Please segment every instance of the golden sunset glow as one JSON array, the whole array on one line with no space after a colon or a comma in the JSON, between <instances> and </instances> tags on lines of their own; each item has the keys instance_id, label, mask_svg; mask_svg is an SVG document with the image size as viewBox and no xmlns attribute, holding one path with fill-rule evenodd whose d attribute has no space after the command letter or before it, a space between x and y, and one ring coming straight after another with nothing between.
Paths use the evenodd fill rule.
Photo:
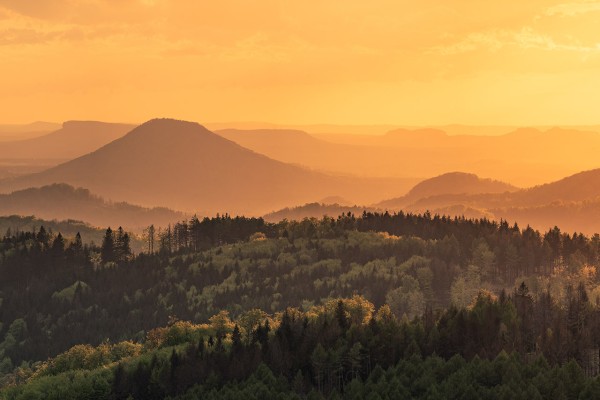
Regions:
<instances>
[{"instance_id":1,"label":"golden sunset glow","mask_svg":"<svg viewBox=\"0 0 600 400\"><path fill-rule=\"evenodd\" d=\"M591 124L599 122L597 110L600 60L600 1L430 1L287 1L103 0L0 0L0 87L1 123L19 123L40 120L92 119L105 121L140 122L159 115L206 122L234 121L266 121L279 123L410 124L438 124L453 123L518 125L533 124Z\"/></svg>"}]
</instances>

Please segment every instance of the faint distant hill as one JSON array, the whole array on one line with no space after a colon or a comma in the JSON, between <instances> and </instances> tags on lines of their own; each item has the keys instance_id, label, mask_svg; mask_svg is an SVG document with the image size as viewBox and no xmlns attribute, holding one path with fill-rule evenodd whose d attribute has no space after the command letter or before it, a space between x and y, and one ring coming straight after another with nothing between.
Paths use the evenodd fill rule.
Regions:
<instances>
[{"instance_id":1,"label":"faint distant hill","mask_svg":"<svg viewBox=\"0 0 600 400\"><path fill-rule=\"evenodd\" d=\"M374 135L315 135L319 139L340 145L360 147L371 153L374 157L360 159L366 162L365 169L370 171L371 165L378 165L382 172L392 169L407 176L433 176L442 174L448 171L467 171L525 187L559 179L577 172L598 167L597 161L600 150L600 135L598 127L564 128L521 128L511 130L499 135L497 129L491 130L495 135L485 135L490 132L490 127L481 127L481 135L477 134L478 127L447 126L442 128L394 129L384 134Z\"/></svg>"},{"instance_id":2,"label":"faint distant hill","mask_svg":"<svg viewBox=\"0 0 600 400\"><path fill-rule=\"evenodd\" d=\"M0 143L0 159L5 162L31 163L36 164L42 161L55 164L78 157L91 152L108 143L122 136L133 128L133 125L87 121L67 121L57 130L38 137L22 140Z\"/></svg>"},{"instance_id":3,"label":"faint distant hill","mask_svg":"<svg viewBox=\"0 0 600 400\"><path fill-rule=\"evenodd\" d=\"M269 222L278 222L285 219L290 220L301 220L307 218L321 218L325 216L336 218L343 214L351 213L357 216L362 214L364 211L369 212L382 211L374 207L348 206L337 204L311 203L304 204L306 205L295 207L287 207L278 211L273 212L266 214L263 218Z\"/></svg>"},{"instance_id":4,"label":"faint distant hill","mask_svg":"<svg viewBox=\"0 0 600 400\"><path fill-rule=\"evenodd\" d=\"M4 191L60 183L86 188L107 198L149 206L161 205L180 210L208 214L223 212L261 215L271 210L333 195L345 197L357 202L373 201L387 193L403 194L402 179L359 179L350 177L326 175L280 162L254 152L209 131L197 123L165 119L156 119L140 125L124 136L91 153L42 172L3 181L0 185Z\"/></svg>"},{"instance_id":5,"label":"faint distant hill","mask_svg":"<svg viewBox=\"0 0 600 400\"><path fill-rule=\"evenodd\" d=\"M5 141L10 141L27 139L44 135L60 128L60 124L39 121L34 123L24 124L0 124L0 142Z\"/></svg>"},{"instance_id":6,"label":"faint distant hill","mask_svg":"<svg viewBox=\"0 0 600 400\"><path fill-rule=\"evenodd\" d=\"M26 232L39 231L40 227L44 227L46 231L56 234L60 232L62 236L68 239L73 239L79 232L84 243L89 243L93 242L100 245L106 229L94 227L84 222L73 220L48 220L42 219L32 216L27 216L11 215L9 216L0 216L0 235L4 235L7 233L15 234L17 232Z\"/></svg>"},{"instance_id":7,"label":"faint distant hill","mask_svg":"<svg viewBox=\"0 0 600 400\"><path fill-rule=\"evenodd\" d=\"M0 133L9 132L19 133L22 132L40 132L47 131L47 132L56 130L60 128L61 124L50 122L41 121L37 121L32 123L26 124L0 124Z\"/></svg>"},{"instance_id":8,"label":"faint distant hill","mask_svg":"<svg viewBox=\"0 0 600 400\"><path fill-rule=\"evenodd\" d=\"M182 213L164 208L146 208L126 203L114 203L92 194L87 189L77 188L64 184L54 184L37 188L31 188L18 191L8 194L0 195L0 215L34 215L39 218L50 220L76 220L85 221L95 226L102 227L113 227L122 226L135 231L140 231L149 225L164 226L178 221L186 216Z\"/></svg>"},{"instance_id":9,"label":"faint distant hill","mask_svg":"<svg viewBox=\"0 0 600 400\"><path fill-rule=\"evenodd\" d=\"M519 128L500 135L476 135L477 127L464 127L465 134L451 135L439 128L395 129L381 135L356 135L346 134L314 135L304 131L285 129L229 129L218 131L219 134L245 147L277 160L331 173L347 173L363 176L418 178L443 174L449 171L465 171L522 186L529 186L558 179L576 172L597 167L597 156L600 152L600 134L596 131L556 128L545 129L531 128ZM454 132L460 132L461 126L448 126ZM489 133L491 127L481 127L482 133Z\"/></svg>"},{"instance_id":10,"label":"faint distant hill","mask_svg":"<svg viewBox=\"0 0 600 400\"><path fill-rule=\"evenodd\" d=\"M263 129L247 130L227 129L214 132L219 135L244 147L279 161L306 166L312 168L326 170L331 169L332 163L323 163L322 160L330 159L339 154L340 149L347 146L329 143L315 138L303 131L287 129ZM346 170L347 173L353 172Z\"/></svg>"},{"instance_id":11,"label":"faint distant hill","mask_svg":"<svg viewBox=\"0 0 600 400\"><path fill-rule=\"evenodd\" d=\"M459 189L451 191L439 185L437 195L430 191L421 192L414 189L402 198L381 202L376 206L394 210L403 210L409 212L423 212L427 210L434 214L459 215L516 221L522 226L530 225L536 228L544 230L557 226L566 231L592 234L600 232L600 169L578 173L554 182L526 189L500 191L501 185L495 193L488 190L479 192L473 191L460 193ZM426 181L428 186L435 183L435 179Z\"/></svg>"},{"instance_id":12,"label":"faint distant hill","mask_svg":"<svg viewBox=\"0 0 600 400\"><path fill-rule=\"evenodd\" d=\"M422 147L424 143L443 144L452 138L443 130L431 128L407 129L402 128L387 132L382 138L382 142L387 144L391 142L400 142L402 146L418 147Z\"/></svg>"},{"instance_id":13,"label":"faint distant hill","mask_svg":"<svg viewBox=\"0 0 600 400\"><path fill-rule=\"evenodd\" d=\"M405 196L380 202L377 206L383 208L400 208L405 207L419 200L435 196L458 194L463 195L474 194L515 192L519 189L507 183L489 179L483 179L474 174L459 172L452 172L422 181L412 188Z\"/></svg>"},{"instance_id":14,"label":"faint distant hill","mask_svg":"<svg viewBox=\"0 0 600 400\"><path fill-rule=\"evenodd\" d=\"M350 201L340 196L329 196L320 200L319 203L326 204L338 204L343 206L347 206L352 205Z\"/></svg>"},{"instance_id":15,"label":"faint distant hill","mask_svg":"<svg viewBox=\"0 0 600 400\"><path fill-rule=\"evenodd\" d=\"M8 233L13 234L17 232L38 232L42 226L49 234L56 235L59 233L67 240L74 240L78 232L80 234L83 243L100 245L106 232L106 227L95 227L85 222L70 219L66 220L51 220L41 219L34 216L27 216L12 215L8 216L0 216L0 238ZM142 236L134 233L131 237L131 248L135 253L145 250L147 246Z\"/></svg>"},{"instance_id":16,"label":"faint distant hill","mask_svg":"<svg viewBox=\"0 0 600 400\"><path fill-rule=\"evenodd\" d=\"M361 146L333 143L319 139L301 130L281 129L257 129L249 130L227 129L218 131L216 133L242 146L279 161L303 166L315 170L361 176L372 176L387 177L394 176L407 178L407 184L403 189L407 190L420 179L405 173L401 166L403 162L398 157L398 150L379 147Z\"/></svg>"}]
</instances>

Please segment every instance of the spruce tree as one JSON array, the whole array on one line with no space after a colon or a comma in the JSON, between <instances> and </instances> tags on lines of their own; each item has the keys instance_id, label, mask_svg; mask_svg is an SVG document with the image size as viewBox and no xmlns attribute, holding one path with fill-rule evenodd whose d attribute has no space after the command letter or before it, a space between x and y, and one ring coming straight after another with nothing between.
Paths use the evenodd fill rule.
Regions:
<instances>
[{"instance_id":1,"label":"spruce tree","mask_svg":"<svg viewBox=\"0 0 600 400\"><path fill-rule=\"evenodd\" d=\"M109 226L105 233L102 244L101 251L101 258L104 263L111 262L115 262L115 241L114 234L111 228Z\"/></svg>"}]
</instances>

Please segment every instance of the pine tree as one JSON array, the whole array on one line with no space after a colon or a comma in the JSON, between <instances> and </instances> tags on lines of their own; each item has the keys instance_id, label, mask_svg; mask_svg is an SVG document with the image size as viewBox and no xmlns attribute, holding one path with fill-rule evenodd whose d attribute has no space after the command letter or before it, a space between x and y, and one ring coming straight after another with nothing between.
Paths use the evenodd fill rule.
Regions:
<instances>
[{"instance_id":1,"label":"pine tree","mask_svg":"<svg viewBox=\"0 0 600 400\"><path fill-rule=\"evenodd\" d=\"M75 240L72 244L72 246L73 250L77 253L81 251L83 248L82 240L81 235L78 231L75 237Z\"/></svg>"},{"instance_id":2,"label":"pine tree","mask_svg":"<svg viewBox=\"0 0 600 400\"><path fill-rule=\"evenodd\" d=\"M156 233L156 229L155 229L154 225L149 225L144 231L144 235L147 243L148 249L148 254L153 254L154 252L154 245Z\"/></svg>"},{"instance_id":3,"label":"pine tree","mask_svg":"<svg viewBox=\"0 0 600 400\"><path fill-rule=\"evenodd\" d=\"M237 324L234 327L232 334L232 352L236 354L240 352L242 348L242 339L241 335L240 330Z\"/></svg>"},{"instance_id":4,"label":"pine tree","mask_svg":"<svg viewBox=\"0 0 600 400\"><path fill-rule=\"evenodd\" d=\"M115 241L114 234L110 227L108 227L105 233L102 244L101 251L101 258L104 263L111 262L115 262Z\"/></svg>"},{"instance_id":5,"label":"pine tree","mask_svg":"<svg viewBox=\"0 0 600 400\"><path fill-rule=\"evenodd\" d=\"M124 262L129 260L131 256L130 239L129 234L125 232L121 226L117 229L117 233L114 241L115 255L115 261L120 262Z\"/></svg>"},{"instance_id":6,"label":"pine tree","mask_svg":"<svg viewBox=\"0 0 600 400\"><path fill-rule=\"evenodd\" d=\"M65 242L60 232L53 241L52 246L52 253L56 256L60 256L64 254L65 244Z\"/></svg>"},{"instance_id":7,"label":"pine tree","mask_svg":"<svg viewBox=\"0 0 600 400\"><path fill-rule=\"evenodd\" d=\"M50 237L48 233L46 231L44 227L45 226L41 226L39 231L36 237L37 241L40 242L46 249L48 246Z\"/></svg>"}]
</instances>

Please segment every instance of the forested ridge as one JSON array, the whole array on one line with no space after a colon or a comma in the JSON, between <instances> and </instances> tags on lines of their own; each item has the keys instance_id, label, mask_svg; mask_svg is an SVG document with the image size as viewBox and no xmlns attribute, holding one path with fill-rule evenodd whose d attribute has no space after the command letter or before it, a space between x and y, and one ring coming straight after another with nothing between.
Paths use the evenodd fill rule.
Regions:
<instances>
[{"instance_id":1,"label":"forested ridge","mask_svg":"<svg viewBox=\"0 0 600 400\"><path fill-rule=\"evenodd\" d=\"M522 303L531 303L528 295L521 292L499 300L482 293L469 309L451 309L440 314L436 322L427 313L419 319L397 321L387 304L376 310L373 304L358 296L348 299L333 299L306 312L291 307L272 316L258 309L249 310L233 321L225 310L201 324L173 320L165 327L151 330L143 343L127 341L114 344L104 343L96 347L80 345L32 369L21 368L12 376L13 382L0 393L5 399L164 399L303 399L396 399L591 399L600 397L600 380L593 378L574 358L560 363L542 353L525 353L525 346Z\"/></svg>"},{"instance_id":2,"label":"forested ridge","mask_svg":"<svg viewBox=\"0 0 600 400\"><path fill-rule=\"evenodd\" d=\"M122 230L107 230L102 245L84 244L80 236L72 240L44 231L7 233L0 244L0 371L7 398L15 398L40 385L61 386L61 379L90 388L98 383L101 396L151 398L139 391L145 376L157 384L156 396L228 397L227 391L242 391L273 379L264 389L283 396L350 396L351 392L385 394L369 384L391 391L380 380L400 380L399 392L414 398L446 398L445 379L475 379L473 398L517 398L537 391L542 398L575 398L595 388L593 355L600 341L598 276L600 237L563 233L557 228L544 233L502 222L424 215L368 213L331 218L266 223L263 219L223 216L185 221L159 231L150 226L146 233L147 252L133 255L129 248L129 235ZM439 396L414 387L415 379L406 380L406 369L426 370L437 383ZM518 370L519 393L505 379L504 367ZM352 349L360 353L358 364L350 368L347 360ZM495 372L493 376L477 377L487 368Z\"/></svg>"}]
</instances>

